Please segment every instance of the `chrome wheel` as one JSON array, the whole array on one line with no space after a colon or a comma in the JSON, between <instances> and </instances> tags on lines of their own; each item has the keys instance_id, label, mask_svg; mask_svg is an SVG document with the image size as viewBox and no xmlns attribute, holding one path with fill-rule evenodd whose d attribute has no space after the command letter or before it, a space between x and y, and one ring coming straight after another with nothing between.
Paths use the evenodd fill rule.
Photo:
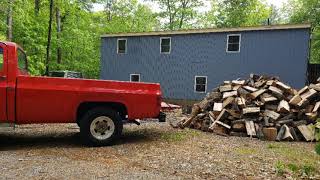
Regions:
<instances>
[{"instance_id":1,"label":"chrome wheel","mask_svg":"<svg viewBox=\"0 0 320 180\"><path fill-rule=\"evenodd\" d=\"M90 131L93 137L99 140L104 140L110 138L114 133L115 129L115 125L111 118L104 116L100 116L96 118L91 122L90 129Z\"/></svg>"}]
</instances>

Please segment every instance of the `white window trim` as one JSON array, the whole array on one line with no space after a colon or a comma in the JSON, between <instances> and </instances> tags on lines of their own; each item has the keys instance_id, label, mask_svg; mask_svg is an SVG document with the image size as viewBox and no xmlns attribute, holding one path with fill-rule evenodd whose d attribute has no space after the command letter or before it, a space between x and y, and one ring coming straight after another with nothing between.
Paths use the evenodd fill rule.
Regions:
<instances>
[{"instance_id":1,"label":"white window trim","mask_svg":"<svg viewBox=\"0 0 320 180\"><path fill-rule=\"evenodd\" d=\"M170 54L171 52L171 37L160 37L160 54ZM161 49L162 51L161 45L162 39L170 39L170 47L169 52L162 52Z\"/></svg>"},{"instance_id":2,"label":"white window trim","mask_svg":"<svg viewBox=\"0 0 320 180\"><path fill-rule=\"evenodd\" d=\"M195 76L194 81L194 92L197 93L206 93L207 91L207 83L208 79L207 76ZM196 91L196 84L197 86L196 79L199 78L206 78L205 89L205 91L203 92Z\"/></svg>"},{"instance_id":3,"label":"white window trim","mask_svg":"<svg viewBox=\"0 0 320 180\"><path fill-rule=\"evenodd\" d=\"M126 54L127 52L127 39L125 38L119 38L121 39L117 39L117 54ZM125 40L125 52L123 53L119 53L119 41L121 40Z\"/></svg>"},{"instance_id":4,"label":"white window trim","mask_svg":"<svg viewBox=\"0 0 320 180\"><path fill-rule=\"evenodd\" d=\"M130 82L141 82L141 78L140 74L130 74ZM132 76L135 76L133 75L138 75L139 79L139 81L132 81Z\"/></svg>"},{"instance_id":5,"label":"white window trim","mask_svg":"<svg viewBox=\"0 0 320 180\"><path fill-rule=\"evenodd\" d=\"M240 53L241 47L241 41L242 37L241 39L241 34L228 34L227 37L226 52L229 53ZM239 50L237 51L228 51L229 40L229 36L239 36Z\"/></svg>"}]
</instances>

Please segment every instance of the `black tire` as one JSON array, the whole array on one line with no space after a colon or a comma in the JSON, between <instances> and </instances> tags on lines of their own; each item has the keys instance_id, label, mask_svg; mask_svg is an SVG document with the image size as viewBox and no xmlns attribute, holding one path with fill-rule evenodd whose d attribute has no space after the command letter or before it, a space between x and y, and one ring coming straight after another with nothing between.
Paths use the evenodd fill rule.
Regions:
<instances>
[{"instance_id":1,"label":"black tire","mask_svg":"<svg viewBox=\"0 0 320 180\"><path fill-rule=\"evenodd\" d=\"M123 124L119 115L115 110L108 108L102 107L98 107L92 109L85 113L85 115L81 118L80 123L80 132L82 139L86 145L93 146L101 146L110 145L116 141L121 135L123 127ZM102 127L101 127L96 124L99 124L102 123ZM113 126L111 122L111 120L113 122ZM103 136L108 136L104 138ZM95 121L95 124L92 123ZM98 128L102 128L102 130L100 129ZM107 120L102 120L105 119ZM98 130L95 129L97 128ZM103 133L106 132L108 133Z\"/></svg>"}]
</instances>

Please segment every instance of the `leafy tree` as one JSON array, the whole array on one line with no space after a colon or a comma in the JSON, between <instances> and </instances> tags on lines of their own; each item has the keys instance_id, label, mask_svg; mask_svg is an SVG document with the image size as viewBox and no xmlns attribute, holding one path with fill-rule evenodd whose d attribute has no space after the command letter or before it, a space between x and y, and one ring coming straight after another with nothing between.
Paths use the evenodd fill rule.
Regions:
<instances>
[{"instance_id":1,"label":"leafy tree","mask_svg":"<svg viewBox=\"0 0 320 180\"><path fill-rule=\"evenodd\" d=\"M211 26L224 27L231 27L248 26L259 25L264 24L270 15L270 9L263 0L212 0L212 9L205 15L209 18L207 19L209 23L207 25Z\"/></svg>"},{"instance_id":2,"label":"leafy tree","mask_svg":"<svg viewBox=\"0 0 320 180\"><path fill-rule=\"evenodd\" d=\"M157 27L159 23L156 18L151 9L145 5L140 4L137 0L119 0L117 1L110 1L106 4L105 8L105 13L101 14L102 13L98 14L99 18L98 19L101 23L105 32L106 33L129 32L138 32L151 31L155 27Z\"/></svg>"},{"instance_id":3,"label":"leafy tree","mask_svg":"<svg viewBox=\"0 0 320 180\"><path fill-rule=\"evenodd\" d=\"M160 17L165 21L164 25L164 29L174 30L177 29L182 29L189 28L193 26L195 21L194 20L198 13L195 8L199 8L203 4L201 0L156 0L158 3L162 11L159 13L159 17Z\"/></svg>"},{"instance_id":4,"label":"leafy tree","mask_svg":"<svg viewBox=\"0 0 320 180\"><path fill-rule=\"evenodd\" d=\"M286 5L286 11L288 16L291 23L311 23L312 27L312 31L311 50L311 57L310 62L313 63L320 63L320 1L318 0L290 0Z\"/></svg>"}]
</instances>

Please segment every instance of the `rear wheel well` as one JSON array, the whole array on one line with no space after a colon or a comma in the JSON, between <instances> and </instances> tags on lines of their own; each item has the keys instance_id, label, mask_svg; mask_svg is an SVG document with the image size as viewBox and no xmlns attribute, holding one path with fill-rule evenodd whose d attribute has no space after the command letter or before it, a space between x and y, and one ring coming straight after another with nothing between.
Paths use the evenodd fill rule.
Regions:
<instances>
[{"instance_id":1,"label":"rear wheel well","mask_svg":"<svg viewBox=\"0 0 320 180\"><path fill-rule=\"evenodd\" d=\"M118 112L121 118L124 119L125 119L127 114L127 109L125 105L121 103L113 102L83 102L85 103L81 103L77 109L77 113L76 118L77 123L79 123L80 119L85 115L85 113L91 109L98 107L105 107L110 108Z\"/></svg>"}]
</instances>

